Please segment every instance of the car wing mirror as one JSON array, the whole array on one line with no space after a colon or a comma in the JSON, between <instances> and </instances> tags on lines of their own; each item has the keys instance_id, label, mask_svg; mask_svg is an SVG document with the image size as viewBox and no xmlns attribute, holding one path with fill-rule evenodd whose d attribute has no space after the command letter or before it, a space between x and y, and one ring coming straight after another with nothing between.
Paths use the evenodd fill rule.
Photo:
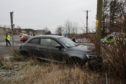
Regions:
<instances>
[{"instance_id":1,"label":"car wing mirror","mask_svg":"<svg viewBox=\"0 0 126 84\"><path fill-rule=\"evenodd\" d=\"M64 48L60 45L56 45L55 48L61 49Z\"/></svg>"}]
</instances>

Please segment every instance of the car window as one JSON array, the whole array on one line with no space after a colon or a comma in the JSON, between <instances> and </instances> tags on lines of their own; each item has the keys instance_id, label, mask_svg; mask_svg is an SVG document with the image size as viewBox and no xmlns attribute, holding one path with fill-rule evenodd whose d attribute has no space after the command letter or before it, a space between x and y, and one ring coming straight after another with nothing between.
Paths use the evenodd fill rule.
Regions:
<instances>
[{"instance_id":1,"label":"car window","mask_svg":"<svg viewBox=\"0 0 126 84\"><path fill-rule=\"evenodd\" d=\"M39 38L35 38L31 40L27 43L35 44L39 44Z\"/></svg>"},{"instance_id":2,"label":"car window","mask_svg":"<svg viewBox=\"0 0 126 84\"><path fill-rule=\"evenodd\" d=\"M43 40L43 37L40 41L40 45L50 47L54 47L58 45L60 44L58 43L54 40L53 39L45 38Z\"/></svg>"},{"instance_id":3,"label":"car window","mask_svg":"<svg viewBox=\"0 0 126 84\"><path fill-rule=\"evenodd\" d=\"M76 43L71 40L67 38L63 38L65 37L59 39L65 46L69 47L73 47L77 45Z\"/></svg>"}]
</instances>

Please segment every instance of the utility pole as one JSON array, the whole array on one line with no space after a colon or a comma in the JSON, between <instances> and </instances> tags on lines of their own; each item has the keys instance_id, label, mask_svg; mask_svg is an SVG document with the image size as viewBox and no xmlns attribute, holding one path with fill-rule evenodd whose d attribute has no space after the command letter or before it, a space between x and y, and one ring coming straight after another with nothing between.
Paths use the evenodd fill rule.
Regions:
<instances>
[{"instance_id":1,"label":"utility pole","mask_svg":"<svg viewBox=\"0 0 126 84\"><path fill-rule=\"evenodd\" d=\"M10 12L10 19L11 23L12 35L12 45L14 49L14 36L13 38L14 33L14 29L13 18L13 12Z\"/></svg>"},{"instance_id":2,"label":"utility pole","mask_svg":"<svg viewBox=\"0 0 126 84\"><path fill-rule=\"evenodd\" d=\"M88 25L88 19L89 15L88 17L89 11L90 10L86 10L83 12L86 12L86 35L89 31L88 28L89 30ZM84 26L84 28L85 28L85 27Z\"/></svg>"},{"instance_id":3,"label":"utility pole","mask_svg":"<svg viewBox=\"0 0 126 84\"><path fill-rule=\"evenodd\" d=\"M88 33L88 15L89 11L87 9L86 11L86 33Z\"/></svg>"},{"instance_id":4,"label":"utility pole","mask_svg":"<svg viewBox=\"0 0 126 84\"><path fill-rule=\"evenodd\" d=\"M96 27L97 27L96 31L97 41L96 45L98 54L99 57L100 55L100 51L101 53L100 47L101 33L102 24L103 14L103 0L97 0L97 14Z\"/></svg>"}]
</instances>

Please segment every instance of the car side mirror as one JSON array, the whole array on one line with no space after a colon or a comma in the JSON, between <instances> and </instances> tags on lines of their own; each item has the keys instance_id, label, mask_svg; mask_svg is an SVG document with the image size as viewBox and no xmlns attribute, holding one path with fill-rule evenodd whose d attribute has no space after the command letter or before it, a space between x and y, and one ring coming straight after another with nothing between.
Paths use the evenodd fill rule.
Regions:
<instances>
[{"instance_id":1,"label":"car side mirror","mask_svg":"<svg viewBox=\"0 0 126 84\"><path fill-rule=\"evenodd\" d=\"M60 45L56 45L55 47L59 49L60 49L64 48Z\"/></svg>"}]
</instances>

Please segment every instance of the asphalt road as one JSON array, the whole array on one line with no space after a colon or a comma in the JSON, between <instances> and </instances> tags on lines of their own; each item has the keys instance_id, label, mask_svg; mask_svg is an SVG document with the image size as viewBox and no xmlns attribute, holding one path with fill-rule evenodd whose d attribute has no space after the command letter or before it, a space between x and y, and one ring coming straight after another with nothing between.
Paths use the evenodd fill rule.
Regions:
<instances>
[{"instance_id":1,"label":"asphalt road","mask_svg":"<svg viewBox=\"0 0 126 84\"><path fill-rule=\"evenodd\" d=\"M10 46L12 47L6 47L6 43L4 39L4 36L0 35L0 55L2 55L6 57L10 57L12 55L12 51L15 49L19 49L19 47L21 44L20 40L19 42L20 37L18 36L14 36L14 47ZM12 46L12 40L10 41L11 43Z\"/></svg>"},{"instance_id":2,"label":"asphalt road","mask_svg":"<svg viewBox=\"0 0 126 84\"><path fill-rule=\"evenodd\" d=\"M0 56L3 56L8 59L8 58L12 57L12 53L14 49L17 50L18 50L21 43L17 43L13 44L16 46L12 47L13 46L9 47L6 47L5 42L0 42Z\"/></svg>"}]
</instances>

